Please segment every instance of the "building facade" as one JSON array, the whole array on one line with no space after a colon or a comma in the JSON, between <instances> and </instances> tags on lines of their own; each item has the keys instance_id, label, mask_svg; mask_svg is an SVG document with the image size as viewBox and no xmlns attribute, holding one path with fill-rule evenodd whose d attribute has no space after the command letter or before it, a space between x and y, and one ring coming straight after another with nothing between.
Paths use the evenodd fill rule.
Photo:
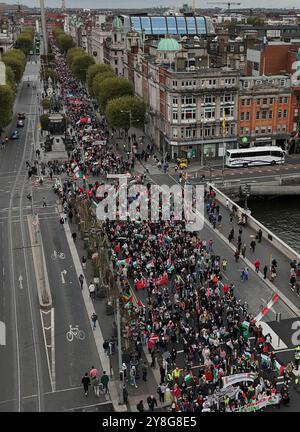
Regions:
<instances>
[{"instance_id":1,"label":"building facade","mask_svg":"<svg viewBox=\"0 0 300 432\"><path fill-rule=\"evenodd\" d=\"M238 132L239 138L238 142L240 147L258 146L265 145L276 145L286 150L290 134L289 129L291 114L291 110L292 94L290 77L287 75L280 75L276 76L240 77L239 109Z\"/></svg>"}]
</instances>

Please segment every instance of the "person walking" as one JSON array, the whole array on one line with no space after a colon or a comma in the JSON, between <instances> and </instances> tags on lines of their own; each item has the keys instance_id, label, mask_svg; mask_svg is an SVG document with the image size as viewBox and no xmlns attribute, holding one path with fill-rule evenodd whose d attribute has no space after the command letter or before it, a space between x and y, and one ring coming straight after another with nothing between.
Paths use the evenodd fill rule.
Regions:
<instances>
[{"instance_id":1,"label":"person walking","mask_svg":"<svg viewBox=\"0 0 300 432\"><path fill-rule=\"evenodd\" d=\"M154 412L154 408L158 406L156 398L155 399L154 395L150 395L147 399L147 401L149 409L150 412Z\"/></svg>"},{"instance_id":2,"label":"person walking","mask_svg":"<svg viewBox=\"0 0 300 432\"><path fill-rule=\"evenodd\" d=\"M130 385L135 386L133 387L138 388L136 382L136 367L133 365L130 370Z\"/></svg>"},{"instance_id":3,"label":"person walking","mask_svg":"<svg viewBox=\"0 0 300 432\"><path fill-rule=\"evenodd\" d=\"M124 404L126 404L127 406L128 402L128 391L126 387L126 385L127 384L123 383L123 388L122 386L123 394L123 400Z\"/></svg>"},{"instance_id":4,"label":"person walking","mask_svg":"<svg viewBox=\"0 0 300 432\"><path fill-rule=\"evenodd\" d=\"M89 290L90 297L93 301L95 298L95 291L96 289L94 284L92 283L94 282L91 282L88 288Z\"/></svg>"},{"instance_id":5,"label":"person walking","mask_svg":"<svg viewBox=\"0 0 300 432\"><path fill-rule=\"evenodd\" d=\"M255 251L256 244L255 240L252 240L250 243L250 249L253 254Z\"/></svg>"},{"instance_id":6,"label":"person walking","mask_svg":"<svg viewBox=\"0 0 300 432\"><path fill-rule=\"evenodd\" d=\"M106 355L109 356L109 342L106 338L106 340L104 340L103 345L103 349Z\"/></svg>"},{"instance_id":7,"label":"person walking","mask_svg":"<svg viewBox=\"0 0 300 432\"><path fill-rule=\"evenodd\" d=\"M235 254L234 252L235 261L238 262L239 261L240 253L239 249L236 249Z\"/></svg>"},{"instance_id":8,"label":"person walking","mask_svg":"<svg viewBox=\"0 0 300 432\"><path fill-rule=\"evenodd\" d=\"M45 207L47 206L47 204L44 196L43 198L43 202L42 206Z\"/></svg>"},{"instance_id":9,"label":"person walking","mask_svg":"<svg viewBox=\"0 0 300 432\"><path fill-rule=\"evenodd\" d=\"M125 382L127 378L127 367L125 363L122 363L122 368L123 378Z\"/></svg>"},{"instance_id":10,"label":"person walking","mask_svg":"<svg viewBox=\"0 0 300 432\"><path fill-rule=\"evenodd\" d=\"M81 263L82 263L82 267L85 271L86 267L86 260L85 256L82 256Z\"/></svg>"},{"instance_id":11,"label":"person walking","mask_svg":"<svg viewBox=\"0 0 300 432\"><path fill-rule=\"evenodd\" d=\"M222 269L225 273L227 269L227 260L224 258L222 261Z\"/></svg>"},{"instance_id":12,"label":"person walking","mask_svg":"<svg viewBox=\"0 0 300 432\"><path fill-rule=\"evenodd\" d=\"M267 277L268 267L265 263L265 265L263 269L264 279L268 278Z\"/></svg>"},{"instance_id":13,"label":"person walking","mask_svg":"<svg viewBox=\"0 0 300 432\"><path fill-rule=\"evenodd\" d=\"M241 253L243 258L245 259L246 253L246 243L244 243L241 249Z\"/></svg>"},{"instance_id":14,"label":"person walking","mask_svg":"<svg viewBox=\"0 0 300 432\"><path fill-rule=\"evenodd\" d=\"M84 277L82 274L80 274L78 280L79 278L79 281L81 289L83 289Z\"/></svg>"},{"instance_id":15,"label":"person walking","mask_svg":"<svg viewBox=\"0 0 300 432\"><path fill-rule=\"evenodd\" d=\"M84 391L86 398L88 395L88 391L90 384L91 386L91 381L89 376L87 372L86 372L81 382L82 382Z\"/></svg>"},{"instance_id":16,"label":"person walking","mask_svg":"<svg viewBox=\"0 0 300 432\"><path fill-rule=\"evenodd\" d=\"M146 362L144 362L142 366L142 377L143 381L145 381L146 383L147 380L148 366Z\"/></svg>"},{"instance_id":17,"label":"person walking","mask_svg":"<svg viewBox=\"0 0 300 432\"><path fill-rule=\"evenodd\" d=\"M164 367L161 365L160 368L160 382L164 382L165 378L166 371Z\"/></svg>"},{"instance_id":18,"label":"person walking","mask_svg":"<svg viewBox=\"0 0 300 432\"><path fill-rule=\"evenodd\" d=\"M106 375L106 371L103 371L103 375L101 376L100 383L102 384L105 395L106 394L108 393L108 386L109 378L107 374Z\"/></svg>"},{"instance_id":19,"label":"person walking","mask_svg":"<svg viewBox=\"0 0 300 432\"><path fill-rule=\"evenodd\" d=\"M299 366L300 362L300 345L298 345L295 349L294 355L294 359L295 369L298 371Z\"/></svg>"},{"instance_id":20,"label":"person walking","mask_svg":"<svg viewBox=\"0 0 300 432\"><path fill-rule=\"evenodd\" d=\"M77 234L78 233L74 232L72 234L73 241L76 242L77 238Z\"/></svg>"},{"instance_id":21,"label":"person walking","mask_svg":"<svg viewBox=\"0 0 300 432\"><path fill-rule=\"evenodd\" d=\"M158 387L157 392L159 396L159 402L165 403L163 402L165 402L165 398L166 386L164 383L161 383Z\"/></svg>"},{"instance_id":22,"label":"person walking","mask_svg":"<svg viewBox=\"0 0 300 432\"><path fill-rule=\"evenodd\" d=\"M92 365L89 373L89 375L92 380L96 377L98 376L98 370L93 366Z\"/></svg>"},{"instance_id":23,"label":"person walking","mask_svg":"<svg viewBox=\"0 0 300 432\"><path fill-rule=\"evenodd\" d=\"M255 264L255 270L258 274L259 272L260 266L260 262L258 258L257 261L256 259L254 266Z\"/></svg>"},{"instance_id":24,"label":"person walking","mask_svg":"<svg viewBox=\"0 0 300 432\"><path fill-rule=\"evenodd\" d=\"M137 409L137 411L142 412L144 412L144 409L143 400L140 400L136 407Z\"/></svg>"},{"instance_id":25,"label":"person walking","mask_svg":"<svg viewBox=\"0 0 300 432\"><path fill-rule=\"evenodd\" d=\"M96 322L98 318L95 312L94 312L91 317L91 319L93 326L93 330L95 330L96 326Z\"/></svg>"},{"instance_id":26,"label":"person walking","mask_svg":"<svg viewBox=\"0 0 300 432\"><path fill-rule=\"evenodd\" d=\"M95 376L92 380L92 384L94 392L94 395L97 397L101 396L100 395L100 381L98 376Z\"/></svg>"},{"instance_id":27,"label":"person walking","mask_svg":"<svg viewBox=\"0 0 300 432\"><path fill-rule=\"evenodd\" d=\"M258 244L259 243L261 243L262 239L262 231L260 228L257 233Z\"/></svg>"}]
</instances>

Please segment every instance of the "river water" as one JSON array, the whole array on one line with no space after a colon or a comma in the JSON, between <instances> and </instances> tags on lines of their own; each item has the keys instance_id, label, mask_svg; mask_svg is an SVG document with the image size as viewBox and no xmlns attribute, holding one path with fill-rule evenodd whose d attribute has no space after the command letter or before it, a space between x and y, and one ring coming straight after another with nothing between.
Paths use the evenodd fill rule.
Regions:
<instances>
[{"instance_id":1,"label":"river water","mask_svg":"<svg viewBox=\"0 0 300 432\"><path fill-rule=\"evenodd\" d=\"M300 201L298 197L279 197L281 198L269 199L249 200L248 205L251 210L252 216L258 220L286 243L296 250L298 252L300 252Z\"/></svg>"}]
</instances>

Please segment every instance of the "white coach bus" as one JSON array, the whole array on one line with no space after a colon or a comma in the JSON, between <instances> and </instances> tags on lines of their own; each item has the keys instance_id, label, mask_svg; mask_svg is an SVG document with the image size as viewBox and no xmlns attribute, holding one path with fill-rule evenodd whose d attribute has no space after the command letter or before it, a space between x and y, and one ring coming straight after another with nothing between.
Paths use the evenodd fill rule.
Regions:
<instances>
[{"instance_id":1,"label":"white coach bus","mask_svg":"<svg viewBox=\"0 0 300 432\"><path fill-rule=\"evenodd\" d=\"M243 149L226 150L226 167L244 167L262 165L270 165L283 164L285 161L285 151L279 147L273 146L266 146L262 147L255 147Z\"/></svg>"}]
</instances>

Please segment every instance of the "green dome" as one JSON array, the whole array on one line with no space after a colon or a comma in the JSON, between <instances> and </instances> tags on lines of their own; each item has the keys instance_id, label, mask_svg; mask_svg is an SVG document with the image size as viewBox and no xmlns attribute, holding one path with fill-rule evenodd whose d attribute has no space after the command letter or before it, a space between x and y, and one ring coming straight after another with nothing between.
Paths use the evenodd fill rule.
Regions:
<instances>
[{"instance_id":1,"label":"green dome","mask_svg":"<svg viewBox=\"0 0 300 432\"><path fill-rule=\"evenodd\" d=\"M121 30L122 28L122 23L121 19L117 16L113 19L112 25L115 30Z\"/></svg>"},{"instance_id":2,"label":"green dome","mask_svg":"<svg viewBox=\"0 0 300 432\"><path fill-rule=\"evenodd\" d=\"M159 51L178 51L180 50L180 46L176 39L172 38L165 38L160 40L157 49Z\"/></svg>"}]
</instances>

